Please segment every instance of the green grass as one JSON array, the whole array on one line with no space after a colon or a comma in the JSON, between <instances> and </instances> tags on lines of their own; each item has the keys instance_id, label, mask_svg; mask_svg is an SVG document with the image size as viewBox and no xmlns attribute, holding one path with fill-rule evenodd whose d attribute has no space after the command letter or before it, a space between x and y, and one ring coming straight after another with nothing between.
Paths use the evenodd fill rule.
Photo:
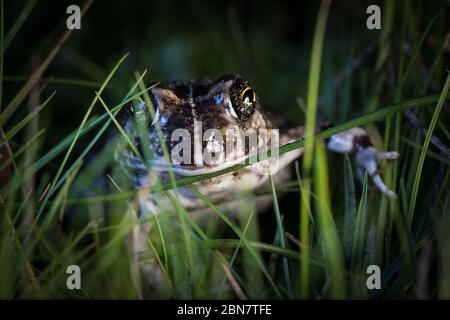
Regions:
<instances>
[{"instance_id":1,"label":"green grass","mask_svg":"<svg viewBox=\"0 0 450 320\"><path fill-rule=\"evenodd\" d=\"M309 249L310 245L309 212L310 208L311 186L311 178L310 178L314 152L314 135L316 124L317 105L319 90L319 84L321 72L321 66L323 46L328 13L331 1L322 1L322 3L317 20L311 54L311 63L309 75L307 103L305 127L305 141L303 165L303 183L302 188L300 228L301 242L305 245L305 249L300 252L301 256L301 268L300 272L301 276L302 298L308 298L310 290L309 280L310 274L308 261L310 254Z\"/></svg>"},{"instance_id":2,"label":"green grass","mask_svg":"<svg viewBox=\"0 0 450 320\"><path fill-rule=\"evenodd\" d=\"M408 218L409 224L411 224L413 219L413 214L414 214L420 180L426 155L430 142L431 138L440 114L444 103L448 95L448 91L450 90L450 74L448 74L447 78L442 91L438 102L432 117L429 128L427 129L427 133L422 147L414 181L410 205L409 203Z\"/></svg>"},{"instance_id":3,"label":"green grass","mask_svg":"<svg viewBox=\"0 0 450 320\"><path fill-rule=\"evenodd\" d=\"M414 9L417 4L402 6L386 1L382 31L376 34L378 42L377 54L349 73L342 88L334 91L333 82L342 67L335 59L344 61L346 71L364 40L358 33L350 33L348 42L337 44L329 27L336 4L325 0L314 14L313 33L302 57L295 56L289 67L299 66L302 79L280 78L284 89L258 90L260 98L271 94L291 103L281 111L295 115L297 99L305 113L306 137L272 151L268 156L304 148L304 156L295 164L296 174L284 185L275 185L271 175L267 187L252 193L238 194L238 212L230 216L196 187L198 182L243 168L249 164L239 164L215 173L177 179L171 169L168 181L155 181L150 188L136 192L119 179L108 180L106 190L90 194L87 190L96 189L97 177L112 164L113 178L118 169L111 162L111 149L129 147L140 157L151 160L152 154L147 148L142 156L118 121L119 112L137 100L145 101L152 119L156 113L144 83L157 75L129 68L137 53L116 55L113 62L106 62L99 68L110 72L94 72L90 79L61 75L55 76L49 71L70 39L68 32L47 47L41 65L28 77L3 74L4 53L14 49L37 1L28 2L6 31L3 16L9 13L1 0L0 51L0 173L4 179L0 184L0 298L11 299L38 298L111 299L171 298L337 299L450 298L450 271L449 204L450 174L449 161L432 142L433 135L449 146L448 118L448 97L450 78L443 62L443 32L439 27L443 15L435 11L429 20L414 24L420 16ZM387 185L395 189L399 198L393 201L380 194L366 175L361 183L356 180L352 158L326 152L323 141L328 137L357 126L363 126L369 131L378 150L398 150L402 158L393 162L381 162L380 171ZM230 11L227 29L236 50L228 55L216 38L213 43L226 62L236 56L246 73L264 88L267 72L264 58L271 54L257 33L249 40L235 12ZM67 134L56 132L51 115L71 90L83 90L79 101L90 101L85 105L78 105L80 117L74 116ZM202 219L183 208L177 188L188 187L210 209ZM143 194L154 194L161 211L158 215L137 217L136 199ZM130 233L137 227L143 231L148 222L153 226L145 238L148 249L134 255L130 243ZM66 267L75 263L82 268L82 290L69 291L66 287ZM146 274L138 272L141 263L151 265L161 271L161 285L149 292L146 288ZM366 289L366 267L373 263L382 269L382 289L373 291ZM325 131L315 134L322 107L329 120L344 119ZM95 155L94 150L111 128L118 131L116 145L107 145ZM412 110L427 130L424 135L401 114L406 110ZM257 198L260 194L271 197L273 205L267 212L258 215ZM426 66L438 92L424 86L420 65ZM27 98L35 93L37 83L48 86L37 105ZM72 54L87 62L78 68L84 74L92 62L72 48ZM145 130L137 121L144 145L149 143ZM429 35L437 37L437 46L428 46ZM405 41L411 44L409 53L400 49ZM61 227L72 214L70 229ZM249 58L257 47L260 54L254 60ZM284 65L278 74L290 73ZM167 147L163 145L164 156L169 157ZM294 87L293 96L284 92ZM428 274L422 269L424 265L430 266ZM18 90L5 92L4 86ZM162 133L159 127L158 137L162 142ZM433 248L426 256L427 245Z\"/></svg>"}]
</instances>

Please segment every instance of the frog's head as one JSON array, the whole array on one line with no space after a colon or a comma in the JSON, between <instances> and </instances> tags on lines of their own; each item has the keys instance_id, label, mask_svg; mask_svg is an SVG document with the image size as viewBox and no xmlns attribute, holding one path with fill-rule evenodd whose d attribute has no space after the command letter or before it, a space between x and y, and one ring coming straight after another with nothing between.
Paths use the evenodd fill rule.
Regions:
<instances>
[{"instance_id":1,"label":"frog's head","mask_svg":"<svg viewBox=\"0 0 450 320\"><path fill-rule=\"evenodd\" d=\"M257 95L250 83L236 75L221 76L215 81L207 80L185 81L172 81L159 83L152 87L149 93L153 105L154 117L147 116L149 137L154 155L162 159L163 151L162 142L164 142L170 155L183 157L182 162L172 158L172 164L181 168L188 168L192 172L196 169L211 168L223 161L204 161L200 163L198 159L200 149L202 155L205 150L215 154L220 152L221 147L225 148L228 135L241 133L246 134L254 131L256 135L260 129L270 129L270 123L263 115ZM195 145L196 141L200 144L199 149ZM247 153L252 147L247 146Z\"/></svg>"},{"instance_id":2,"label":"frog's head","mask_svg":"<svg viewBox=\"0 0 450 320\"><path fill-rule=\"evenodd\" d=\"M145 115L146 132L150 133L146 144L132 128L136 126L127 124L125 128L135 139L135 143L140 151L149 145L154 157L151 167L157 171L167 171L167 163L163 143L166 145L172 168L180 175L192 175L213 172L240 162L246 157L278 147L279 140L278 131L271 128L271 123L267 118L261 107L257 94L249 82L236 75L227 75L214 80L172 81L159 83L153 86L149 91L154 113L153 117L149 116L148 108L141 104L141 111L135 109L135 114L140 112ZM120 153L121 162L131 164L137 167L143 167L134 154L130 150ZM135 118L131 116L128 120Z\"/></svg>"},{"instance_id":3,"label":"frog's head","mask_svg":"<svg viewBox=\"0 0 450 320\"><path fill-rule=\"evenodd\" d=\"M152 124L158 124L165 133L171 133L177 129L187 129L193 136L194 130L194 121L201 121L204 129L216 129L222 131L232 127L237 127L244 130L251 127L265 126L265 123L255 123L256 119L261 118L260 113L259 101L253 88L247 81L235 75L222 76L215 81L207 80L197 80L185 82L181 81L172 81L161 83L151 89L151 97L157 117Z\"/></svg>"}]
</instances>

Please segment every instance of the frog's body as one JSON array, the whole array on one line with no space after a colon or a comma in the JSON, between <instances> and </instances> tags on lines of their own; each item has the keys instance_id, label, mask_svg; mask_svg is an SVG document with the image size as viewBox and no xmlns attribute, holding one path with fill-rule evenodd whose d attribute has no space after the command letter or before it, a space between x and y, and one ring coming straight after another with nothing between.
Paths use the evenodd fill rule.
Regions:
<instances>
[{"instance_id":1,"label":"frog's body","mask_svg":"<svg viewBox=\"0 0 450 320\"><path fill-rule=\"evenodd\" d=\"M218 171L242 161L242 155L234 150L210 162L200 161L196 150L195 141L200 141L200 149L210 151L214 156L225 152L226 138L221 141L207 134L207 130L212 129L225 136L233 129L237 129L232 135L233 139L239 139L238 131L244 134L260 131L265 139L253 145L244 143L244 157L260 153L274 147L276 125L271 121L272 117L262 109L255 92L246 81L237 76L223 76L216 81L208 80L181 82L175 81L156 84L149 91L154 109L153 113L143 102L137 104L125 116L124 126L129 136L134 138L135 150L118 148L114 154L120 168L131 181L135 189L146 190L158 181L169 182L169 168L172 168L175 178L179 178ZM242 192L257 189L268 182L268 173L273 174L275 184L289 179L291 169L289 165L302 154L303 148L279 155L278 161L268 160L253 164L234 172L228 173L195 183L195 187L213 203L220 203L221 209L231 215L237 211L236 202L232 200ZM355 128L329 138L326 142L327 148L337 152L353 154L356 166L359 177L365 170L381 191L388 196L393 197L396 195L386 187L378 173L378 159L394 159L399 155L395 152L379 153L374 149L366 132L360 128ZM156 214L163 210L174 208L173 198L140 192L137 201L141 214ZM189 187L181 187L174 191L169 191L178 198L182 206L192 214L202 211L205 205ZM303 126L281 130L277 141L280 146L299 139L303 137ZM134 231L134 250L138 252L146 249L145 233L149 232L150 224L144 226L137 226ZM154 285L162 280L154 264L149 270L148 281ZM184 138L186 144L182 154L191 153L184 161L174 161L174 155L180 154L179 145ZM271 202L270 195L257 199L257 207L263 207ZM146 154L152 154L151 161L144 160ZM134 121L139 113L140 120ZM145 126L138 126L139 121ZM200 130L198 125L201 120ZM136 148L140 154L136 154Z\"/></svg>"}]
</instances>

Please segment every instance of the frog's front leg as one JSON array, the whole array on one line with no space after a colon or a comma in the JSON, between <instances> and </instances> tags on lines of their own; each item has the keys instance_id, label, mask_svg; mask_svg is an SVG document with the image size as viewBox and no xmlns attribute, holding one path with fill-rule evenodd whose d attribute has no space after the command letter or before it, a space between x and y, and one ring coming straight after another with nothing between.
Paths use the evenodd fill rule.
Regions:
<instances>
[{"instance_id":1,"label":"frog's front leg","mask_svg":"<svg viewBox=\"0 0 450 320\"><path fill-rule=\"evenodd\" d=\"M331 138L326 139L326 148L336 152L352 154L356 165L356 171L359 178L362 179L364 172L366 171L380 191L390 198L395 198L397 197L395 193L387 188L382 179L379 173L379 168L378 161L384 159L396 159L399 157L399 153L394 151L384 152L379 152L374 148L369 136L364 129L357 127L330 137Z\"/></svg>"}]
</instances>

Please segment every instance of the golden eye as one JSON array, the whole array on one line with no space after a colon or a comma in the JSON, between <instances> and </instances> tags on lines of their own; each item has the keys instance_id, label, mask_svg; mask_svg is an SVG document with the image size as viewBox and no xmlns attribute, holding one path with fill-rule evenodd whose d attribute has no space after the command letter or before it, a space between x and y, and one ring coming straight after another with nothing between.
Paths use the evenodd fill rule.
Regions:
<instances>
[{"instance_id":1,"label":"golden eye","mask_svg":"<svg viewBox=\"0 0 450 320\"><path fill-rule=\"evenodd\" d=\"M256 95L254 91L248 83L241 78L237 78L233 83L230 88L230 98L231 106L238 119L242 121L247 121L253 114L255 110L256 106Z\"/></svg>"},{"instance_id":2,"label":"golden eye","mask_svg":"<svg viewBox=\"0 0 450 320\"><path fill-rule=\"evenodd\" d=\"M251 104L255 102L256 98L256 96L253 90L250 86L248 86L242 91L241 96L241 100L246 104Z\"/></svg>"}]
</instances>

